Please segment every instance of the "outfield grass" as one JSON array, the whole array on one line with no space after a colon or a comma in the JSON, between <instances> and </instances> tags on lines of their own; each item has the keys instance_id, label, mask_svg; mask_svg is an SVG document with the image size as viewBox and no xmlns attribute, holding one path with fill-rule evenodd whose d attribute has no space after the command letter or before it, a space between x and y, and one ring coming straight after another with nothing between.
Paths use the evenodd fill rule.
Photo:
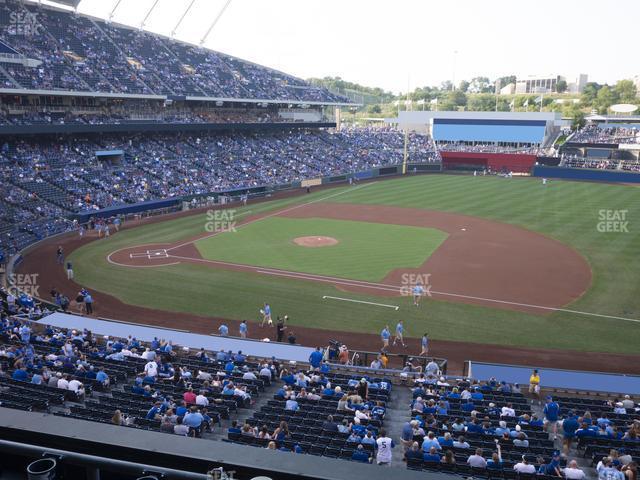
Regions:
<instances>
[{"instance_id":1,"label":"outfield grass","mask_svg":"<svg viewBox=\"0 0 640 480\"><path fill-rule=\"evenodd\" d=\"M236 232L226 232L198 241L195 245L204 258L229 262L367 281L380 281L394 268L416 268L423 264L432 253L446 238L447 234L437 229L318 218L299 219L272 217L240 227ZM318 248L312 248L296 245L292 240L304 236L326 236L335 238L339 244Z\"/></svg>"},{"instance_id":2,"label":"outfield grass","mask_svg":"<svg viewBox=\"0 0 640 480\"><path fill-rule=\"evenodd\" d=\"M419 309L412 308L408 298L398 298L399 312L383 308L322 300L322 295L337 295L334 286L239 272L216 270L198 265L181 265L149 269L132 269L108 264L105 259L108 253L122 247L154 242L172 242L204 232L205 215L197 215L117 233L107 241L98 241L81 248L71 255L77 280L92 288L113 294L124 302L178 312L182 311L256 321L259 304L269 300L275 314L290 314L291 324L359 332L378 332L385 323L393 324L404 318L408 336L418 336L428 329L432 338L523 346L631 353L636 353L640 335L640 323L559 312L543 316L448 302L430 300ZM636 187L593 183L553 181L543 187L539 179L512 179L439 175L427 175L383 181L364 186L321 191L306 196L246 207L253 214L328 197L325 202L371 204L431 209L467 214L518 225L552 237L572 246L587 259L593 271L593 282L589 291L568 308L610 315L640 319L640 189ZM597 228L600 209L627 210L629 233L600 233ZM376 302L378 297L348 293L351 298Z\"/></svg>"}]
</instances>

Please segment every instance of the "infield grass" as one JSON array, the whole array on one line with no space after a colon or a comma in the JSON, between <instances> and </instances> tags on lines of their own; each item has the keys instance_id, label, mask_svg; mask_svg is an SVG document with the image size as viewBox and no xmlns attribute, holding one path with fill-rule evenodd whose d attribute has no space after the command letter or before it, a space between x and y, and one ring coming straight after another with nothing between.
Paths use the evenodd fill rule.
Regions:
<instances>
[{"instance_id":1,"label":"infield grass","mask_svg":"<svg viewBox=\"0 0 640 480\"><path fill-rule=\"evenodd\" d=\"M447 234L439 230L429 228L316 218L297 219L280 217L271 217L241 227L236 231L223 233L198 241L195 245L204 258L229 262L366 281L380 281L392 270L398 268L416 268L423 264L432 253L446 238ZM296 245L292 240L305 236L327 236L337 239L338 245L312 248Z\"/></svg>"}]
</instances>

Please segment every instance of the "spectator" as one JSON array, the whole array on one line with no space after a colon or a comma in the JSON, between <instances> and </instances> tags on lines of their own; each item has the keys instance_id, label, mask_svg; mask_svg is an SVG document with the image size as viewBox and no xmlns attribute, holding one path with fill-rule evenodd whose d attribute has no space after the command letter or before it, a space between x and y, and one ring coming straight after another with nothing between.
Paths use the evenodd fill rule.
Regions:
<instances>
[{"instance_id":1,"label":"spectator","mask_svg":"<svg viewBox=\"0 0 640 480\"><path fill-rule=\"evenodd\" d=\"M478 448L473 455L469 456L466 463L473 468L480 468L484 469L487 467L487 463L483 456L483 450L480 448Z\"/></svg>"}]
</instances>

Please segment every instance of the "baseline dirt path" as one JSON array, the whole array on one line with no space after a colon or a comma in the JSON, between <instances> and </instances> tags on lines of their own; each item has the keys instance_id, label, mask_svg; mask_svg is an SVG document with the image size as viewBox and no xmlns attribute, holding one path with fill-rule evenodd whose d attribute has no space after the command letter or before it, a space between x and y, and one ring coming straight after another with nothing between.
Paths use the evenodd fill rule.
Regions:
<instances>
[{"instance_id":1,"label":"baseline dirt path","mask_svg":"<svg viewBox=\"0 0 640 480\"><path fill-rule=\"evenodd\" d=\"M450 374L461 374L464 361L468 360L562 368L580 370L603 371L617 373L640 374L640 355L633 355L539 349L438 340L431 340L431 351L433 355L448 359ZM214 332L223 321L229 326L232 333L237 331L240 322L236 320L169 312L125 304L113 296L99 292L94 292L95 316L118 319L150 325L172 328L178 327L196 333L208 334ZM42 297L48 299L47 291L53 286L73 299L82 286L67 279L64 269L56 263L56 247L62 245L67 255L82 245L95 240L95 237L78 238L77 232L63 236L46 240L27 252L17 270L21 273L38 273ZM330 339L336 338L346 343L350 349L375 350L380 342L377 334L357 334L297 326L295 330L299 343L310 346L327 345ZM133 228L139 225L166 221L179 216L196 214L205 211L201 210L146 219L141 222L130 222L124 228ZM275 338L275 328L259 328L257 324L249 323L249 338ZM391 353L419 353L419 339L407 339L408 349L391 348ZM189 256L197 252L192 243L181 248L179 253ZM86 326L91 329L91 317L86 317ZM395 223L388 218L384 223ZM518 257L528 252L518 252Z\"/></svg>"}]
</instances>

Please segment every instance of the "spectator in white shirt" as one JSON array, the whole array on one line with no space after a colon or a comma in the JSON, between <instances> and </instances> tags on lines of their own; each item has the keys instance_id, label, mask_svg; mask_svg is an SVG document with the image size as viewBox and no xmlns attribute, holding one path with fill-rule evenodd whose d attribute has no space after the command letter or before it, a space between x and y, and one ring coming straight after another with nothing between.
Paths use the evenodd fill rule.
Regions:
<instances>
[{"instance_id":1,"label":"spectator in white shirt","mask_svg":"<svg viewBox=\"0 0 640 480\"><path fill-rule=\"evenodd\" d=\"M470 448L470 444L465 440L464 436L459 436L457 441L453 441L453 447L456 448L462 449L466 449Z\"/></svg>"},{"instance_id":2,"label":"spectator in white shirt","mask_svg":"<svg viewBox=\"0 0 640 480\"><path fill-rule=\"evenodd\" d=\"M156 362L152 360L145 365L144 370L145 374L148 376L152 377L156 377L158 373L158 366Z\"/></svg>"},{"instance_id":3,"label":"spectator in white shirt","mask_svg":"<svg viewBox=\"0 0 640 480\"><path fill-rule=\"evenodd\" d=\"M502 407L501 412L501 416L515 417L516 416L515 411L512 407L511 403L508 403L506 406Z\"/></svg>"},{"instance_id":4,"label":"spectator in white shirt","mask_svg":"<svg viewBox=\"0 0 640 480\"><path fill-rule=\"evenodd\" d=\"M467 460L467 464L472 467L479 468L486 468L487 464L486 460L482 457L483 449L478 448L473 455L469 456Z\"/></svg>"},{"instance_id":5,"label":"spectator in white shirt","mask_svg":"<svg viewBox=\"0 0 640 480\"><path fill-rule=\"evenodd\" d=\"M529 463L525 455L522 456L522 461L514 465L514 470L519 473L525 473L532 474L536 472L536 470L535 466Z\"/></svg>"},{"instance_id":6,"label":"spectator in white shirt","mask_svg":"<svg viewBox=\"0 0 640 480\"><path fill-rule=\"evenodd\" d=\"M63 389L67 390L69 386L69 382L67 378L63 377L61 373L58 373L57 376L58 377L57 388Z\"/></svg>"},{"instance_id":7,"label":"spectator in white shirt","mask_svg":"<svg viewBox=\"0 0 640 480\"><path fill-rule=\"evenodd\" d=\"M578 468L576 460L571 460L567 467L562 470L566 479L571 480L582 480L585 478L585 474L582 470Z\"/></svg>"},{"instance_id":8,"label":"spectator in white shirt","mask_svg":"<svg viewBox=\"0 0 640 480\"><path fill-rule=\"evenodd\" d=\"M209 402L205 394L205 391L200 391L200 392L196 397L195 404L201 406L205 406L205 407L209 405Z\"/></svg>"},{"instance_id":9,"label":"spectator in white shirt","mask_svg":"<svg viewBox=\"0 0 640 480\"><path fill-rule=\"evenodd\" d=\"M251 371L248 371L244 373L242 378L245 380L257 380L257 378L255 374Z\"/></svg>"}]
</instances>

